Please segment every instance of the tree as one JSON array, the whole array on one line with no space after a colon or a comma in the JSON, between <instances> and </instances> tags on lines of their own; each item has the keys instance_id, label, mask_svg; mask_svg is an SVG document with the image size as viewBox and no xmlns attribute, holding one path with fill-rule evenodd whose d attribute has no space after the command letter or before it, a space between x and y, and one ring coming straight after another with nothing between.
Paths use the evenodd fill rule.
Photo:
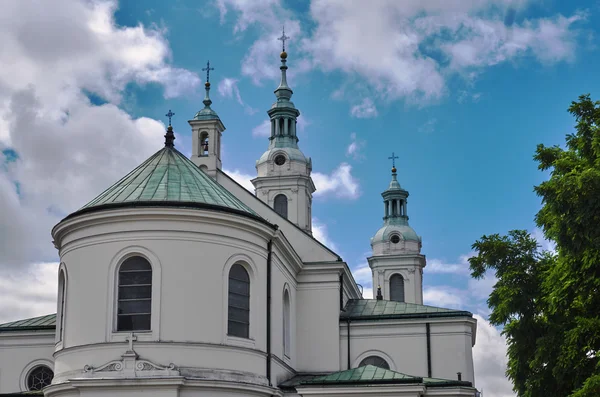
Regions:
<instances>
[{"instance_id":1,"label":"tree","mask_svg":"<svg viewBox=\"0 0 600 397\"><path fill-rule=\"evenodd\" d=\"M589 95L582 95L577 102L572 102L569 111L577 121L576 132L566 136L566 147L538 145L534 158L542 171L550 170L550 178L533 189L542 199L542 207L534 219L547 238L556 244L556 253L544 252L530 234L522 230L511 231L507 236L494 235L484 236L472 245L478 254L470 259L471 275L476 278L484 277L487 271L494 272L498 280L488 300L491 311L490 323L504 327L503 331L508 343L508 363L507 374L519 396L529 397L546 396L566 396L583 397L600 395L600 133L600 101L593 102Z\"/></svg>"}]
</instances>

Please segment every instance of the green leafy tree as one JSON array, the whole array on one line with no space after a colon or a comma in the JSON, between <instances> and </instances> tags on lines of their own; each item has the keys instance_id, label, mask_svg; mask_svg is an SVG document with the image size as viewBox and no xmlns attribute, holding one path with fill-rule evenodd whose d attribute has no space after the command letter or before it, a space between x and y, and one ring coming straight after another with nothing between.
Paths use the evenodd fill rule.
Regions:
<instances>
[{"instance_id":1,"label":"green leafy tree","mask_svg":"<svg viewBox=\"0 0 600 397\"><path fill-rule=\"evenodd\" d=\"M506 236L494 235L484 236L472 245L479 255L469 259L472 276L476 278L484 277L488 271L495 273L498 280L488 300L491 311L490 323L502 327L508 343L508 363L507 374L519 396L529 397L548 396L572 396L577 397L600 396L600 141L600 101L593 102L589 95L582 95L577 102L572 102L569 111L577 121L576 132L566 136L566 147L538 145L534 159L538 162L540 170L550 171L550 179L535 187L535 191L542 199L542 208L534 218L547 239L555 243L556 249L554 253L542 251L534 238L524 230L513 230Z\"/></svg>"}]
</instances>

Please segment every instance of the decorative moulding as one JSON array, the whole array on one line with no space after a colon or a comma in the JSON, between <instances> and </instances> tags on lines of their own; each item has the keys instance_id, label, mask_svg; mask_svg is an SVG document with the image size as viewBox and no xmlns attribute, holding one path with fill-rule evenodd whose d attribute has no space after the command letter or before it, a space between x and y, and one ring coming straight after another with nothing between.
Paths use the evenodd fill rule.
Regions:
<instances>
[{"instance_id":1,"label":"decorative moulding","mask_svg":"<svg viewBox=\"0 0 600 397\"><path fill-rule=\"evenodd\" d=\"M130 350L121 356L122 360L114 360L98 367L94 367L90 365L85 365L83 369L83 374L85 378L104 378L108 377L115 378L141 378L164 377L176 377L180 376L180 372L172 362L166 366L159 365L146 360L139 359L138 354Z\"/></svg>"}]
</instances>

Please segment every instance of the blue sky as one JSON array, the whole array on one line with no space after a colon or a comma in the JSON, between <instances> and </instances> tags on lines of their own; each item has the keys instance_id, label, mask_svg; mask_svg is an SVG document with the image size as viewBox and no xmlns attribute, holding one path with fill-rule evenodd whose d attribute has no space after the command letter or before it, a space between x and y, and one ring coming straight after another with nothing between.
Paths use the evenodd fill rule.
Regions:
<instances>
[{"instance_id":1,"label":"blue sky","mask_svg":"<svg viewBox=\"0 0 600 397\"><path fill-rule=\"evenodd\" d=\"M504 24L513 14L516 25L544 18L583 16L567 28L573 48L557 59L544 59L529 51L494 64L468 67L455 72L444 72L444 87L439 95L419 99L423 93L387 98L361 73L310 67L308 71L298 72L299 65L309 60L303 41L318 33L317 23L310 13L309 0L282 3L282 23L300 24L300 37L289 32L288 50L293 100L308 124L300 134L300 149L313 158L314 172L330 174L342 163L348 163L359 190L355 197L316 196L313 209L315 218L326 226L329 237L351 267L361 265L370 249L369 239L380 226L383 208L380 194L390 180L390 155L393 150L398 156L399 181L410 192L409 205L410 223L423 238L423 251L429 258L452 264L460 262L460 256L470 253L472 243L483 234L502 233L515 228L534 229L533 217L541 204L532 187L545 178L532 159L537 144L562 144L565 134L572 130L573 120L566 111L569 103L583 93L599 91L600 81L591 78L600 68L600 59L594 45L594 27L598 21L598 3L549 1L515 8L515 12L505 11ZM248 57L249 48L269 34L269 29L256 21L240 31L239 25L245 11L231 2L222 3L227 12L222 17L216 2L200 8L197 2L179 1L169 4L159 1L136 2L123 1L115 15L117 23L131 26L139 23L164 27L172 52L173 64L205 76L201 69L208 59L215 68L211 77L213 106L227 127L224 137L224 168L254 176L254 162L267 147L266 137L252 137L252 129L266 120L266 111L273 101L277 78L262 77L258 85L254 76L243 72L245 66L265 65ZM189 151L189 128L186 121L201 107L202 92L166 100L158 84L132 88L132 100L124 105L131 115L159 118L170 108L177 113L173 124L180 137L178 148ZM426 285L449 285L465 289L467 278L432 273L425 279ZM278 66L276 35L271 35L273 43L265 57L270 73L275 77ZM234 79L241 101L237 101L235 92L227 96L220 94L216 86L224 79ZM367 117L352 117L352 106L361 105L367 98L377 111ZM441 69L452 62L432 49L426 52L437 59ZM347 156L353 133L360 146L357 156ZM341 90L347 91L341 99L335 95ZM389 38L381 37L381 44L384 48Z\"/></svg>"},{"instance_id":2,"label":"blue sky","mask_svg":"<svg viewBox=\"0 0 600 397\"><path fill-rule=\"evenodd\" d=\"M466 261L474 241L484 234L504 233L516 227L536 232L533 217L541 205L532 188L546 178L532 158L537 144L561 145L575 123L565 109L584 92L600 98L600 56L597 46L600 6L599 1L520 0L376 0L366 3L347 0L208 0L204 1L58 0L53 8L41 10L33 0L6 1L3 12L11 16L0 28L0 128L0 322L55 311L57 254L50 240L50 228L65 215L76 210L162 146L167 110L175 111L176 147L189 155L191 135L187 122L202 106L204 73L202 69L210 59L213 106L228 129L223 133L223 168L245 183L256 174L254 163L268 146L261 128L278 82L281 25L286 24L289 82L294 91L293 101L301 113L299 146L313 161L313 176L318 189L312 208L318 237L332 245L356 273L357 280L368 289L371 279L365 262L370 250L369 240L382 224L383 206L380 194L390 182L390 153L396 152L399 182L410 192L408 209L410 223L421 237L428 265L425 271L425 302L434 305L465 308L479 315L478 341L474 351L478 382L496 397L512 395L503 374L505 340L487 322L485 300L494 280L470 281Z\"/></svg>"}]
</instances>

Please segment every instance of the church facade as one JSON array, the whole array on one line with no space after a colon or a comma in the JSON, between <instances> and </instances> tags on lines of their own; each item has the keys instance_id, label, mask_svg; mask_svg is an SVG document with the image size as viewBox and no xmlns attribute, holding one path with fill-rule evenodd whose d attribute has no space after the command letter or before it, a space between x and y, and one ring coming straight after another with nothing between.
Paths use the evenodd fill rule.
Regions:
<instances>
[{"instance_id":1,"label":"church facade","mask_svg":"<svg viewBox=\"0 0 600 397\"><path fill-rule=\"evenodd\" d=\"M58 302L56 314L0 325L0 395L42 394L48 397L85 396L243 396L476 396L472 351L476 337L476 321L470 312L423 305L423 270L427 260L421 252L421 239L408 223L407 190L401 187L393 167L390 185L383 191L383 224L371 240L372 254L368 259L377 293L375 299L364 299L346 263L337 254L312 237L312 161L299 149L295 123L299 114L286 79L287 52L281 52L281 82L275 91L276 101L268 111L271 122L269 146L256 162L255 195L241 186L221 170L220 148L225 126L211 106L208 80L203 108L190 120L193 148L190 160L175 149L173 128L168 124L164 147L85 206L63 219L51 232L60 256Z\"/></svg>"}]
</instances>

